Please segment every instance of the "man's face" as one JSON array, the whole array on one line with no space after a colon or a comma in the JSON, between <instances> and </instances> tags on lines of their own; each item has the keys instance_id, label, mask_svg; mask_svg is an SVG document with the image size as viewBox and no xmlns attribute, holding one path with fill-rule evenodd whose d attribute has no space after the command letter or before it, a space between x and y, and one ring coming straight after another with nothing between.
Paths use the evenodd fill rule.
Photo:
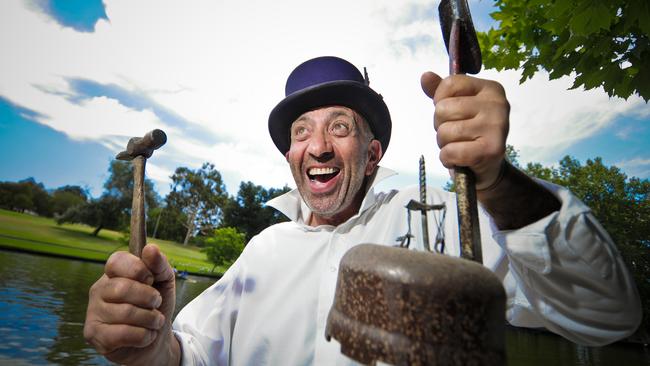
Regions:
<instances>
[{"instance_id":1,"label":"man's face","mask_svg":"<svg viewBox=\"0 0 650 366\"><path fill-rule=\"evenodd\" d=\"M291 142L290 149L286 154L294 179L303 198L314 214L320 217L333 217L341 214L348 217L338 217L344 222L358 210L363 194L362 189L365 177L372 174L381 156L381 145L377 140L373 140L369 128L363 118L351 109L344 107L334 106L320 108L303 114L291 125L290 134Z\"/></svg>"}]
</instances>

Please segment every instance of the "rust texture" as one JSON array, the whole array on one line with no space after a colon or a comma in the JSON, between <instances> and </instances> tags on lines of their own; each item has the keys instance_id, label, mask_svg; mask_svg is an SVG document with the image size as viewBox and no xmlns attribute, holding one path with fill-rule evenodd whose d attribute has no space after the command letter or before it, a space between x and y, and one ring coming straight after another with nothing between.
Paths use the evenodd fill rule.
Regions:
<instances>
[{"instance_id":1,"label":"rust texture","mask_svg":"<svg viewBox=\"0 0 650 366\"><path fill-rule=\"evenodd\" d=\"M463 167L454 167L454 180L456 192L458 215L459 221L459 233L461 248L461 257L470 260L476 261L482 264L482 254L480 232L478 216L476 190L475 189L475 179L474 175L469 168Z\"/></svg>"},{"instance_id":2,"label":"rust texture","mask_svg":"<svg viewBox=\"0 0 650 366\"><path fill-rule=\"evenodd\" d=\"M395 365L503 365L505 361L504 328L505 322L505 292L500 281L494 274L480 264L467 260L435 254L369 244L363 244L353 248L344 256L341 262L334 303L328 317L326 331L326 339L335 338L341 345L341 352L356 361L369 364L379 361Z\"/></svg>"},{"instance_id":3,"label":"rust texture","mask_svg":"<svg viewBox=\"0 0 650 366\"><path fill-rule=\"evenodd\" d=\"M425 163L424 156L421 156L419 162L419 180L420 198L420 202L425 208L427 203L426 198L426 180ZM427 210L421 210L422 235L423 243L425 250L431 251L428 229L428 223Z\"/></svg>"},{"instance_id":4,"label":"rust texture","mask_svg":"<svg viewBox=\"0 0 650 366\"><path fill-rule=\"evenodd\" d=\"M449 57L449 70L451 75L468 73L475 74L481 70L482 58L469 7L466 0L443 0L438 7L441 27ZM461 247L461 256L467 259L474 260L482 263L482 259L474 174L468 167L455 167L454 170L457 199L459 228Z\"/></svg>"}]
</instances>

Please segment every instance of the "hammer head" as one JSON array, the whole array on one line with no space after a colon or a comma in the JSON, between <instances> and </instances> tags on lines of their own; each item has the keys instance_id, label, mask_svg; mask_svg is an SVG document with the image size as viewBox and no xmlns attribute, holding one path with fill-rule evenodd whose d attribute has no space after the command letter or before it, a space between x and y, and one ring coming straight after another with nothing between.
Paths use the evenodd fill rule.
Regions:
<instances>
[{"instance_id":1,"label":"hammer head","mask_svg":"<svg viewBox=\"0 0 650 366\"><path fill-rule=\"evenodd\" d=\"M167 137L163 130L156 129L145 134L142 138L134 137L129 140L126 150L119 153L116 157L116 159L123 160L132 160L138 156L142 156L145 158L149 158L153 153L153 151L159 148L166 143Z\"/></svg>"},{"instance_id":2,"label":"hammer head","mask_svg":"<svg viewBox=\"0 0 650 366\"><path fill-rule=\"evenodd\" d=\"M441 27L444 39L448 52L450 51L450 45L449 43L451 34L452 24L456 21L460 27L458 56L459 56L460 71L463 73L476 74L481 70L482 60L480 49L473 24L467 0L442 0L438 8Z\"/></svg>"}]
</instances>

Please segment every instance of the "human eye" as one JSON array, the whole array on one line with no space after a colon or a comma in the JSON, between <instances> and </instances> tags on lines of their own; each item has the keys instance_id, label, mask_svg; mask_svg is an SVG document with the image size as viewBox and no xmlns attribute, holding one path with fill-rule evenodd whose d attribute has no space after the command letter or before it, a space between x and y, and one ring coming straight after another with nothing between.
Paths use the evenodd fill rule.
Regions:
<instances>
[{"instance_id":1,"label":"human eye","mask_svg":"<svg viewBox=\"0 0 650 366\"><path fill-rule=\"evenodd\" d=\"M291 136L292 138L300 141L300 140L304 140L309 135L309 131L307 127L305 125L301 124L297 124L297 125L292 126L291 132Z\"/></svg>"},{"instance_id":2,"label":"human eye","mask_svg":"<svg viewBox=\"0 0 650 366\"><path fill-rule=\"evenodd\" d=\"M330 131L332 135L342 137L347 136L350 132L350 125L347 121L343 121L339 120L338 121L334 121L330 126Z\"/></svg>"}]
</instances>

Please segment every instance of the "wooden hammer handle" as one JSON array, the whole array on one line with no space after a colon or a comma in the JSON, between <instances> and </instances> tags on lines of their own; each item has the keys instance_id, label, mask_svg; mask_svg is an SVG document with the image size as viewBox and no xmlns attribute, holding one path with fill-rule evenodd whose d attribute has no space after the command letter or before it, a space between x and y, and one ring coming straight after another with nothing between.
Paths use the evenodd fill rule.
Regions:
<instances>
[{"instance_id":1,"label":"wooden hammer handle","mask_svg":"<svg viewBox=\"0 0 650 366\"><path fill-rule=\"evenodd\" d=\"M134 185L131 216L129 249L130 253L140 257L143 249L146 243L145 199L145 192L144 175L146 162L146 158L143 156L138 156L133 159Z\"/></svg>"}]
</instances>

